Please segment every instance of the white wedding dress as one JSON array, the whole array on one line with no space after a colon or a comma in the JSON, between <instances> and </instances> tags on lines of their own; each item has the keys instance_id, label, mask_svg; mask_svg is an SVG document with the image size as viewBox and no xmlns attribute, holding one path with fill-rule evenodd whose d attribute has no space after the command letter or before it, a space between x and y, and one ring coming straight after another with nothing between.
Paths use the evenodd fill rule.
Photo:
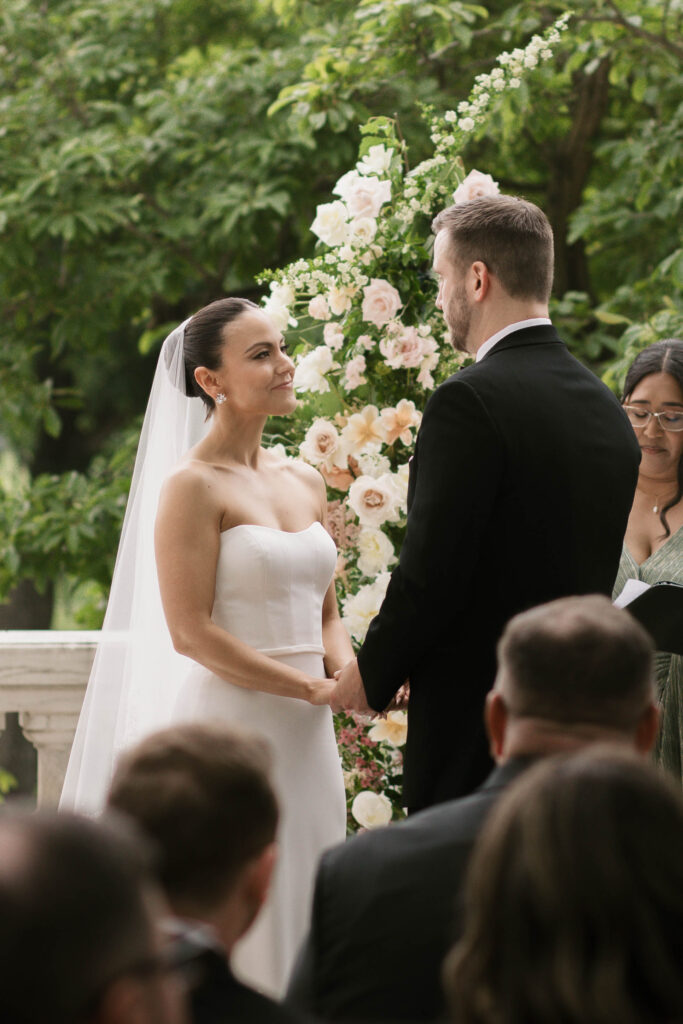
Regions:
<instances>
[{"instance_id":1,"label":"white wedding dress","mask_svg":"<svg viewBox=\"0 0 683 1024\"><path fill-rule=\"evenodd\" d=\"M314 876L321 852L345 837L346 807L344 785L330 707L317 707L301 700L235 686L195 663L182 685L172 715L176 721L202 720L221 721L260 732L269 740L273 754L274 782L280 804L279 853L271 893L255 924L236 948L233 963L236 972L247 982L275 996L282 995L295 957L309 925ZM334 571L337 549L324 527L318 522L294 534L258 525L239 525L222 533L217 569L213 622L262 653L318 677L324 677L322 635L322 603Z\"/></svg>"}]
</instances>

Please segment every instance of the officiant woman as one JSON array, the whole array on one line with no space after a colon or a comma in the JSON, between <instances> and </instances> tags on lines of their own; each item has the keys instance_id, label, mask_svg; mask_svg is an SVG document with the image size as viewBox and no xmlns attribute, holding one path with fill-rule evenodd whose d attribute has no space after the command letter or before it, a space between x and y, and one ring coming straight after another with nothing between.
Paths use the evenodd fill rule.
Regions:
<instances>
[{"instance_id":1,"label":"officiant woman","mask_svg":"<svg viewBox=\"0 0 683 1024\"><path fill-rule=\"evenodd\" d=\"M624 387L623 404L641 447L641 461L634 501L628 522L614 595L621 593L627 579L634 578L652 584L665 580L683 584L683 340L668 339L650 345L637 356L627 374ZM658 694L661 707L661 725L654 755L661 764L683 781L683 656L658 651L655 666Z\"/></svg>"}]
</instances>

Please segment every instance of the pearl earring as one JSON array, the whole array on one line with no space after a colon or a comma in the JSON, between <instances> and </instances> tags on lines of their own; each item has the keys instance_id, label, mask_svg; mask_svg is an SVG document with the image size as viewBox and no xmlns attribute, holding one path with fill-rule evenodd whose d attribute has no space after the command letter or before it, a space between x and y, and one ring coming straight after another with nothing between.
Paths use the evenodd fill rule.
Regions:
<instances>
[{"instance_id":1,"label":"pearl earring","mask_svg":"<svg viewBox=\"0 0 683 1024\"><path fill-rule=\"evenodd\" d=\"M225 403L226 401L226 396L223 392L219 393L215 396L215 400L216 404L221 405Z\"/></svg>"}]
</instances>

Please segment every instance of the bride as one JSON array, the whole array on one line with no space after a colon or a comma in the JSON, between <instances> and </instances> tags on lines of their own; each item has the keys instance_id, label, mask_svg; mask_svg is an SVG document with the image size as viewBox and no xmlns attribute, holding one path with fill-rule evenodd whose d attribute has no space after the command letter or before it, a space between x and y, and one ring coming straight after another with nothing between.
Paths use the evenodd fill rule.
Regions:
<instances>
[{"instance_id":1,"label":"bride","mask_svg":"<svg viewBox=\"0 0 683 1024\"><path fill-rule=\"evenodd\" d=\"M260 445L267 416L291 414L296 404L293 386L294 365L271 318L247 300L232 298L211 303L171 334L164 342L143 429L107 614L67 772L61 805L95 813L101 808L116 756L145 734L174 720L218 719L261 731L269 738L274 758L274 781L281 804L280 853L270 897L257 922L236 952L235 968L248 981L273 994L281 994L308 920L314 873L320 853L345 835L345 793L328 700L334 685L333 674L353 657L350 641L339 617L333 579L337 551L326 529L326 490L320 474L303 463L275 457ZM207 430L195 413L203 404L209 417Z\"/></svg>"}]
</instances>

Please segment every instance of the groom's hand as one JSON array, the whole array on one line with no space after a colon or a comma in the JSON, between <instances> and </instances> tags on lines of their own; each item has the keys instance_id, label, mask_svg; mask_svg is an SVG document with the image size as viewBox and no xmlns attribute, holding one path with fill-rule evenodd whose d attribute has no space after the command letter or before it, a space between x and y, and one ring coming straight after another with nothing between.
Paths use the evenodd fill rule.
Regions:
<instances>
[{"instance_id":1,"label":"groom's hand","mask_svg":"<svg viewBox=\"0 0 683 1024\"><path fill-rule=\"evenodd\" d=\"M330 697L330 704L334 712L347 711L353 711L363 714L374 714L368 703L362 679L355 657L345 665L343 669L335 673L336 685Z\"/></svg>"}]
</instances>

